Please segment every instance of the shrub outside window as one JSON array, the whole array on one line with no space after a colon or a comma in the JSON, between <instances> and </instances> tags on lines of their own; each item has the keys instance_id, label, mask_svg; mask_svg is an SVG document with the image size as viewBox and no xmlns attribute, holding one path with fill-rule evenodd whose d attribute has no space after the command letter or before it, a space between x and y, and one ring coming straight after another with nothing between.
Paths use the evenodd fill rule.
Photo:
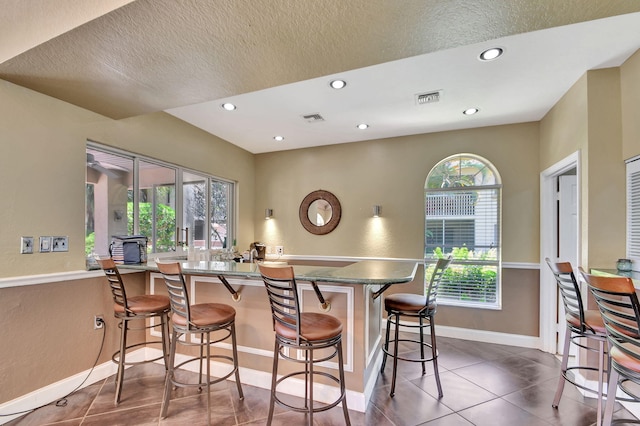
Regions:
<instances>
[{"instance_id":1,"label":"shrub outside window","mask_svg":"<svg viewBox=\"0 0 640 426\"><path fill-rule=\"evenodd\" d=\"M425 230L424 241L425 277L429 277L436 260L449 254L454 260L442 279L437 300L442 304L499 309L501 305L500 279L501 267L500 233L501 191L500 178L494 167L485 159L471 154L459 154L444 159L430 171L425 184Z\"/></svg>"}]
</instances>

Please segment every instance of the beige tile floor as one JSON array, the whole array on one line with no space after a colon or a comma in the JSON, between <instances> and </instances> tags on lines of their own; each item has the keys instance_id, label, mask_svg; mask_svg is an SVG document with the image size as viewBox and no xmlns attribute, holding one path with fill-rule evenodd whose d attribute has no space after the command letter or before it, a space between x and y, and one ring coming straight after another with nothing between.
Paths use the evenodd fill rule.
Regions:
<instances>
[{"instance_id":1,"label":"beige tile floor","mask_svg":"<svg viewBox=\"0 0 640 426\"><path fill-rule=\"evenodd\" d=\"M471 425L511 426L532 425L563 425L578 426L595 424L595 400L583 397L572 385L568 384L558 409L553 409L551 405L559 374L559 360L555 357L537 350L444 338L438 338L440 368L444 397L438 400L431 364L427 369L427 375L422 376L419 363L400 362L395 398L388 397L392 362L387 363L385 374L379 376L369 407L365 413L350 411L352 425L454 426ZM159 419L164 380L164 368L159 365L135 366L126 373L122 401L117 407L113 405L114 381L112 377L89 386L70 396L65 407L49 405L8 423L12 425L51 425L64 426L87 425L183 425L196 426L206 424L206 399L194 390L178 390L173 392L167 419ZM212 391L211 425L265 425L268 411L269 390L243 385L245 398L240 402L234 383L224 382L216 385ZM277 408L273 424L290 426L305 424L305 415ZM314 425L342 425L344 421L341 408L337 407L314 416ZM634 417L626 410L617 404L615 418Z\"/></svg>"}]
</instances>

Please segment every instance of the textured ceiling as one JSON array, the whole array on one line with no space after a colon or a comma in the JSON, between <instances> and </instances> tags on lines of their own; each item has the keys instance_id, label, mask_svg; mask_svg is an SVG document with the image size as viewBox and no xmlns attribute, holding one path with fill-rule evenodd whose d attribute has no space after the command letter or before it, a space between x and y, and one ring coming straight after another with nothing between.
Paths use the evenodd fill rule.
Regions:
<instances>
[{"instance_id":1,"label":"textured ceiling","mask_svg":"<svg viewBox=\"0 0 640 426\"><path fill-rule=\"evenodd\" d=\"M123 118L240 95L302 81L519 34L617 15L640 11L640 2L633 0L617 1L569 0L502 1L494 0L347 0L139 0L128 3L122 0L109 2L113 10L103 4L105 14L94 19L82 14L57 36L55 30L41 36L42 42L30 41L33 47L0 63L0 78L66 101L115 119ZM16 19L15 12L26 13L25 4L33 9L34 26L46 21L47 9L56 10L54 3L41 0L3 0L4 12L0 12L0 26ZM74 1L64 0L72 11ZM22 28L32 34L27 22Z\"/></svg>"}]
</instances>

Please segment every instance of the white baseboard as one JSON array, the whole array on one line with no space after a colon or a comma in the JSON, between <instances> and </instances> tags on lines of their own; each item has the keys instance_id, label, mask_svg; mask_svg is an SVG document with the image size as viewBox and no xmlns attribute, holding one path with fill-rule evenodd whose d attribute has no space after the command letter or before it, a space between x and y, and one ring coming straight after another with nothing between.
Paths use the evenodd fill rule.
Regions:
<instances>
[{"instance_id":1,"label":"white baseboard","mask_svg":"<svg viewBox=\"0 0 640 426\"><path fill-rule=\"evenodd\" d=\"M115 374L116 366L113 362L109 361L95 367L91 373L87 370L0 405L0 414L21 412L39 407L57 400L71 392L85 380L81 387L87 386ZM444 326L436 326L438 336L468 340L539 349L540 339L536 336L527 336L479 330L475 330ZM350 409L361 412L365 412L377 378L377 374L371 374L363 392L347 391L347 401ZM271 373L241 367L240 372L243 384L254 386L265 389L270 389L271 383ZM327 403L336 399L337 391L336 387L325 385L318 385L315 389L316 400ZM148 348L135 351L126 356L131 360L139 360L148 359L160 355L160 350L153 348ZM286 389L287 393L296 396L304 396L304 381L292 378ZM228 364L212 362L212 375L220 377L228 370ZM373 362L372 371L378 371L382 362L381 350ZM23 415L17 414L13 416L0 417L0 425ZM176 362L180 362L187 358L177 353ZM189 369L188 365L184 367Z\"/></svg>"},{"instance_id":2,"label":"white baseboard","mask_svg":"<svg viewBox=\"0 0 640 426\"><path fill-rule=\"evenodd\" d=\"M118 366L110 360L95 367L93 371L87 370L65 379L44 387L18 398L0 405L0 414L18 413L4 417L0 417L0 424L4 424L25 414L23 411L29 411L58 400L67 395L78 387L83 388L115 374ZM248 368L240 367L241 383L269 390L271 386L271 373ZM336 387L322 384L317 384L314 388L314 400L329 404L337 399L339 391ZM366 411L366 399L364 393L347 390L347 402L349 409L362 412ZM139 361L156 357L161 355L161 350L153 348L143 348L127 354L127 361ZM282 387L278 390L294 396L304 397L304 380L291 378L286 388ZM215 377L221 377L229 371L229 364L218 362L211 362L211 374ZM198 366L187 364L183 368L189 371L198 372ZM182 362L190 357L180 354L176 354L176 363ZM232 376L228 379L234 381L236 377Z\"/></svg>"},{"instance_id":3,"label":"white baseboard","mask_svg":"<svg viewBox=\"0 0 640 426\"><path fill-rule=\"evenodd\" d=\"M77 388L81 389L113 375L117 372L117 365L111 361L96 366L93 370L89 369L29 393L25 395L0 405L0 414L3 415L17 413L12 415L0 417L0 424L4 424L33 410L56 401L66 396ZM144 352L144 348L126 355L127 359L132 361L143 360Z\"/></svg>"},{"instance_id":4,"label":"white baseboard","mask_svg":"<svg viewBox=\"0 0 640 426\"><path fill-rule=\"evenodd\" d=\"M540 349L540 338L537 336L529 336L490 331L469 329L438 325L436 323L436 333L438 337L444 337L488 343L537 349ZM412 333L418 333L418 328L402 328L402 331ZM413 322L401 321L400 324L415 325L418 323ZM383 323L383 333L386 329L386 320ZM429 328L425 327L425 334L429 334Z\"/></svg>"}]
</instances>

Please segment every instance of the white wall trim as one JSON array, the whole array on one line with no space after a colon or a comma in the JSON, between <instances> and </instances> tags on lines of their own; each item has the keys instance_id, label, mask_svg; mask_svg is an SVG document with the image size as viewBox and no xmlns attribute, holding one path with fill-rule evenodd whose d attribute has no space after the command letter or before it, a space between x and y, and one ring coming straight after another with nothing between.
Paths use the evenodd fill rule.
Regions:
<instances>
[{"instance_id":1,"label":"white wall trim","mask_svg":"<svg viewBox=\"0 0 640 426\"><path fill-rule=\"evenodd\" d=\"M543 171L540 175L540 264L544 264L546 258L555 259L555 218L555 182L555 177L573 168L577 169L578 199L578 232L580 232L581 213L580 208L580 189L581 185L580 178L580 152L576 151L557 163ZM540 312L539 329L541 350L551 353L557 353L556 322L552 319L556 316L557 304L557 287L552 272L547 268L541 268L540 279ZM578 253L580 253L580 235L578 235ZM579 254L576 259L580 260Z\"/></svg>"},{"instance_id":2,"label":"white wall trim","mask_svg":"<svg viewBox=\"0 0 640 426\"><path fill-rule=\"evenodd\" d=\"M84 270L74 270L76 271L71 271L34 275L29 275L4 278L0 278L0 289L5 288L45 284L87 279L101 277L105 276L103 270L92 270L88 271ZM120 274L137 273L143 272L145 271L128 270L122 269Z\"/></svg>"},{"instance_id":3,"label":"white wall trim","mask_svg":"<svg viewBox=\"0 0 640 426\"><path fill-rule=\"evenodd\" d=\"M6 288L54 283L102 277L104 274L102 270L77 270L63 272L21 276L4 278L0 278L0 289ZM348 261L353 262L365 260L379 260L412 261L422 263L424 259L394 258L377 258L355 257L327 256L308 256L304 255L298 256L286 255L279 258L284 261L289 260L299 260L330 261L337 262ZM503 269L540 269L540 263L512 262L502 262ZM138 273L145 273L145 271L137 270L120 269L121 274Z\"/></svg>"}]
</instances>

